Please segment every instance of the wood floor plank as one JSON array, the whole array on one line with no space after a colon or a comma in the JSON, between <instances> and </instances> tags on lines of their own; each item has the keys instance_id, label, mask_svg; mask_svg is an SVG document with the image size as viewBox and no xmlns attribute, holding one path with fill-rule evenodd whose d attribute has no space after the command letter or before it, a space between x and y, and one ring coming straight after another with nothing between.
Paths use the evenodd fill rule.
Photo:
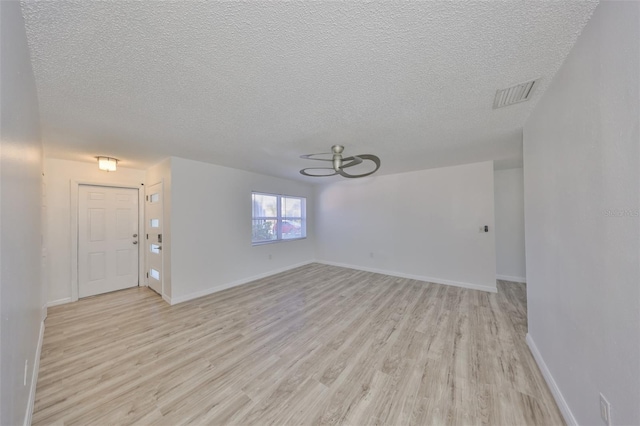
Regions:
<instances>
[{"instance_id":1,"label":"wood floor plank","mask_svg":"<svg viewBox=\"0 0 640 426\"><path fill-rule=\"evenodd\" d=\"M563 425L562 417L526 345L527 318L525 285L498 280L498 294L494 294L318 264L312 264L171 307L147 288L134 288L49 308L42 350L33 419L33 425L131 424L148 425L321 425L330 424L363 425L499 424Z\"/></svg>"}]
</instances>

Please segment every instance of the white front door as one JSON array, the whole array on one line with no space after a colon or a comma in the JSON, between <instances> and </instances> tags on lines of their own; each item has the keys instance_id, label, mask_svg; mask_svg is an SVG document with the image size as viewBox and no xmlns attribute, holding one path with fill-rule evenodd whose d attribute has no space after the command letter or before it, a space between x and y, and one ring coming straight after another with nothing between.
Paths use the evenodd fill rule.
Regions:
<instances>
[{"instance_id":1,"label":"white front door","mask_svg":"<svg viewBox=\"0 0 640 426\"><path fill-rule=\"evenodd\" d=\"M122 188L86 185L80 185L78 201L78 293L80 298L133 287L138 285L138 190L133 188Z\"/></svg>"},{"instance_id":2,"label":"white front door","mask_svg":"<svg viewBox=\"0 0 640 426\"><path fill-rule=\"evenodd\" d=\"M162 248L163 242L162 238L163 230L163 188L162 183L158 183L146 188L145 221L146 266L147 283L150 288L162 296L163 293L163 261Z\"/></svg>"}]
</instances>

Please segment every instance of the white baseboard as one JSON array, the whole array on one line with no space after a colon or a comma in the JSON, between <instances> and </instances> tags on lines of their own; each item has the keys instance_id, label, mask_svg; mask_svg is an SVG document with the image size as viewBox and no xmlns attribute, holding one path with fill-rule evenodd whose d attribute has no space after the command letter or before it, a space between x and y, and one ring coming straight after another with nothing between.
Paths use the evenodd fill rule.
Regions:
<instances>
[{"instance_id":1,"label":"white baseboard","mask_svg":"<svg viewBox=\"0 0 640 426\"><path fill-rule=\"evenodd\" d=\"M64 304L73 302L71 297L66 297L68 298L64 298L52 301L47 302L47 307L50 307Z\"/></svg>"},{"instance_id":2,"label":"white baseboard","mask_svg":"<svg viewBox=\"0 0 640 426\"><path fill-rule=\"evenodd\" d=\"M434 283L439 284L448 285L470 289L484 291L493 293L497 293L497 287L488 285L477 284L462 282L430 277L409 274L393 271L384 270L353 265L346 264L323 260L317 260L316 263L319 263L334 266L376 273L403 278L405 278Z\"/></svg>"},{"instance_id":3,"label":"white baseboard","mask_svg":"<svg viewBox=\"0 0 640 426\"><path fill-rule=\"evenodd\" d=\"M551 373L543 359L531 335L527 333L526 337L526 341L535 360L538 365L549 388L568 426L577 426L578 424L560 390Z\"/></svg>"},{"instance_id":4,"label":"white baseboard","mask_svg":"<svg viewBox=\"0 0 640 426\"><path fill-rule=\"evenodd\" d=\"M196 292L181 296L163 297L169 304L173 305L205 296L221 291L248 283L296 268L313 263L315 261L308 261L273 270L264 273L223 284Z\"/></svg>"},{"instance_id":5,"label":"white baseboard","mask_svg":"<svg viewBox=\"0 0 640 426\"><path fill-rule=\"evenodd\" d=\"M45 324L44 319L41 323L37 347L34 361L33 362L33 367L32 378L30 386L29 397L27 406L27 410L25 415L24 426L30 426L32 422L32 418L34 406L37 382L39 370L39 366L45 328Z\"/></svg>"},{"instance_id":6,"label":"white baseboard","mask_svg":"<svg viewBox=\"0 0 640 426\"><path fill-rule=\"evenodd\" d=\"M521 277L504 275L496 275L496 279L507 281L509 281L519 283L526 283L526 279L525 277Z\"/></svg>"}]
</instances>

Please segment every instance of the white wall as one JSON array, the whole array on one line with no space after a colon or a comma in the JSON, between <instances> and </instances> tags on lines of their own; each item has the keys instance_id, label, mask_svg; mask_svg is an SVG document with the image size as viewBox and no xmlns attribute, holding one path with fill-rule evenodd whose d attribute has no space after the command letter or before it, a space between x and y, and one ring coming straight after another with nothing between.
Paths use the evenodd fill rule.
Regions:
<instances>
[{"instance_id":1,"label":"white wall","mask_svg":"<svg viewBox=\"0 0 640 426\"><path fill-rule=\"evenodd\" d=\"M317 254L320 261L356 268L491 291L496 291L494 220L494 190L492 161L459 166L341 181L319 187L317 191ZM479 233L479 226L489 225L490 233Z\"/></svg>"},{"instance_id":2,"label":"white wall","mask_svg":"<svg viewBox=\"0 0 640 426\"><path fill-rule=\"evenodd\" d=\"M171 204L171 298L174 303L208 293L314 260L315 256L313 187L306 184L219 166L173 157L171 161L172 198ZM257 191L290 195L307 197L308 224L307 239L251 246L251 191Z\"/></svg>"},{"instance_id":3,"label":"white wall","mask_svg":"<svg viewBox=\"0 0 640 426\"><path fill-rule=\"evenodd\" d=\"M163 217L162 228L163 234L162 255L163 263L162 278L163 282L162 289L162 297L169 302L172 294L171 287L171 279L172 275L171 268L172 241L171 234L172 192L172 176L171 169L172 159L169 158L149 168L146 172L145 184L148 187L161 182L163 185L163 193L162 197L163 209ZM143 267L142 269L146 271L144 256L141 260Z\"/></svg>"},{"instance_id":4,"label":"white wall","mask_svg":"<svg viewBox=\"0 0 640 426\"><path fill-rule=\"evenodd\" d=\"M139 185L144 182L146 171L119 167L116 172L107 172L99 170L96 162L82 162L54 159L45 159L44 170L48 204L46 229L49 255L48 294L47 300L50 306L71 301L72 290L72 266L71 191L71 182L78 182L115 185L133 185L143 188Z\"/></svg>"},{"instance_id":5,"label":"white wall","mask_svg":"<svg viewBox=\"0 0 640 426\"><path fill-rule=\"evenodd\" d=\"M0 37L1 43L0 70L2 94L1 101L0 188L0 317L0 425L17 425L29 422L30 414L34 396L40 345L46 309L44 302L41 267L42 255L41 215L42 205L42 146L40 139L37 93L26 39L24 23L19 2L4 2L0 3ZM25 362L28 362L26 384L24 380Z\"/></svg>"},{"instance_id":6,"label":"white wall","mask_svg":"<svg viewBox=\"0 0 640 426\"><path fill-rule=\"evenodd\" d=\"M640 86L640 2L604 2L598 5L592 17L548 90L539 102L524 128L524 164L529 341L569 423L600 425L599 392L603 393L612 404L612 425L640 425L640 223L639 219L640 163Z\"/></svg>"},{"instance_id":7,"label":"white wall","mask_svg":"<svg viewBox=\"0 0 640 426\"><path fill-rule=\"evenodd\" d=\"M520 282L526 282L524 219L524 201L523 168L518 168L503 170L496 170L494 174L495 202L496 275L498 279Z\"/></svg>"}]
</instances>

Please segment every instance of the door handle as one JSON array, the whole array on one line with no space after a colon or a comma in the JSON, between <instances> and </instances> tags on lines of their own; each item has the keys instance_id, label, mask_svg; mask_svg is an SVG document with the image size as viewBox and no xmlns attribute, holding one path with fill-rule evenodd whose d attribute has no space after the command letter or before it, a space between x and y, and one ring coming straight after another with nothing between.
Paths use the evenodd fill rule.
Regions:
<instances>
[{"instance_id":1,"label":"door handle","mask_svg":"<svg viewBox=\"0 0 640 426\"><path fill-rule=\"evenodd\" d=\"M135 239L138 235L139 234L133 234L133 236Z\"/></svg>"},{"instance_id":2,"label":"door handle","mask_svg":"<svg viewBox=\"0 0 640 426\"><path fill-rule=\"evenodd\" d=\"M133 241L134 246L136 244L138 244L138 241Z\"/></svg>"}]
</instances>

